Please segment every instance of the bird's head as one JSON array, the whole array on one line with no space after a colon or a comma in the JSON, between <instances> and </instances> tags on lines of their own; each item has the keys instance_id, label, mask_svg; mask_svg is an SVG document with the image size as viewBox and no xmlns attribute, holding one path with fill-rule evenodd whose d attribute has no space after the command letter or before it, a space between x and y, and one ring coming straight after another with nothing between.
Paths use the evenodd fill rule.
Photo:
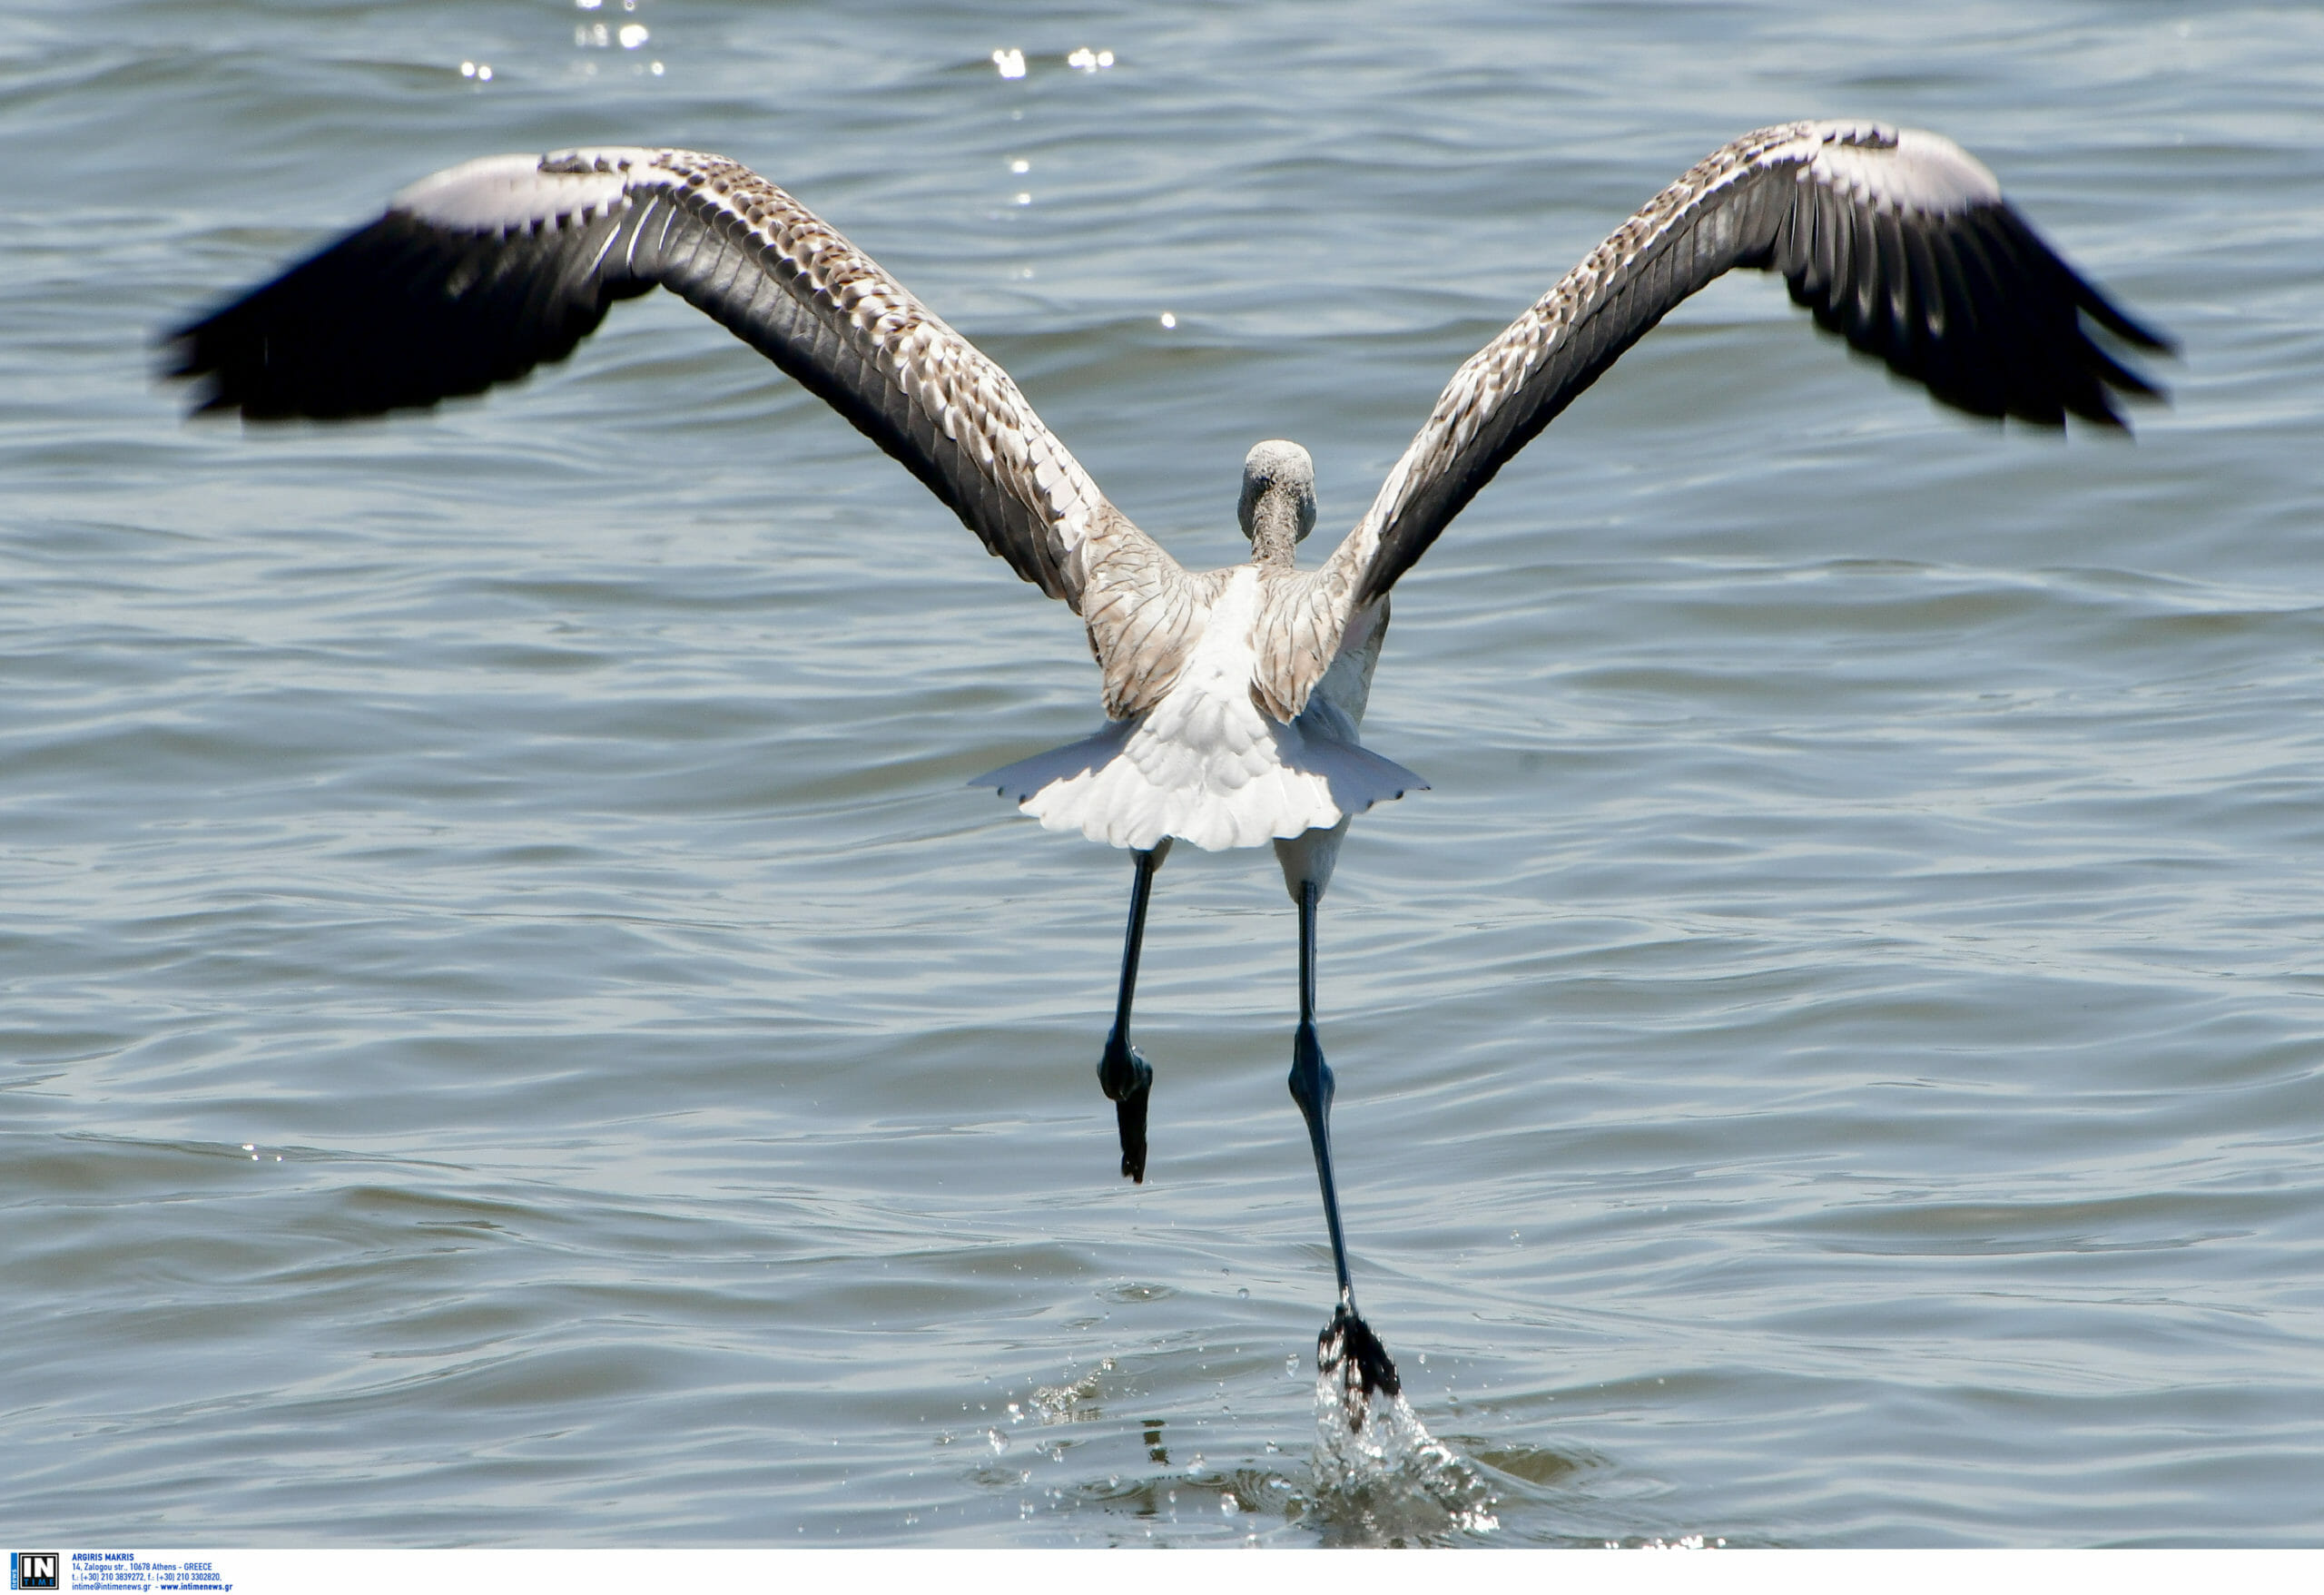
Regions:
<instances>
[{"instance_id":1,"label":"bird's head","mask_svg":"<svg viewBox=\"0 0 2324 1595\"><path fill-rule=\"evenodd\" d=\"M1239 523L1259 562L1290 565L1294 546L1312 532L1317 514L1312 458L1303 447L1285 440L1267 440L1253 446L1246 458L1238 512Z\"/></svg>"}]
</instances>

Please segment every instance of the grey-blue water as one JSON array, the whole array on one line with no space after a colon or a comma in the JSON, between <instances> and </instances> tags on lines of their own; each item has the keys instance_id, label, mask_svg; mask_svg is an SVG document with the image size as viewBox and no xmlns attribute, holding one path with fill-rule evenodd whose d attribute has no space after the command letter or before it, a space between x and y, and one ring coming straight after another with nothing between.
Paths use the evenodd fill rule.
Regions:
<instances>
[{"instance_id":1,"label":"grey-blue water","mask_svg":"<svg viewBox=\"0 0 2324 1595\"><path fill-rule=\"evenodd\" d=\"M1157 889L1138 1036L1158 1070L1150 1180L1128 1186L1092 1070L1110 1012L1128 861L1016 817L966 779L1097 725L1096 674L1072 616L1015 579L901 469L742 346L669 295L622 307L571 362L484 401L338 430L189 425L153 379L151 337L459 158L615 139L724 151L791 187L1003 363L1118 504L1192 565L1241 558L1232 507L1244 448L1287 435L1318 458L1325 537L1351 524L1453 367L1664 182L1734 133L1793 115L1877 114L1960 138L2063 251L2186 349L2133 441L2004 430L1955 417L1813 330L1769 280L1728 281L1675 315L1504 473L1402 586L1366 739L1434 784L1357 822L1324 912L1321 999L1357 1286L1425 1419L1493 1497L1487 1543L2283 1543L2324 1540L2324 539L2320 539L2324 18L2313 10L2148 4L1541 5L843 6L23 0L0 17L0 1523L54 1540L296 1544L1317 1542L1366 1531L1310 1501L1312 1344L1331 1293L1305 1137L1284 1087L1295 1001L1292 909L1266 854L1174 855Z\"/></svg>"}]
</instances>

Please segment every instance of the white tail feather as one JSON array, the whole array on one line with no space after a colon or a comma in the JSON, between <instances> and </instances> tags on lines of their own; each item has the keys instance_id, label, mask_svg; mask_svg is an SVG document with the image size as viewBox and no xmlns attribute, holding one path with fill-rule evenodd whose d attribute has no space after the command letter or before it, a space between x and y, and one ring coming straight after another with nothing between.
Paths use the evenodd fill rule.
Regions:
<instances>
[{"instance_id":1,"label":"white tail feather","mask_svg":"<svg viewBox=\"0 0 2324 1595\"><path fill-rule=\"evenodd\" d=\"M1254 845L1336 825L1348 817L1428 784L1413 773L1356 744L1294 725L1268 723L1257 745L1195 747L1158 734L1149 718L1115 723L1094 735L981 775L970 784L994 787L1051 831L1078 831L1092 840L1137 850L1149 850L1166 836L1184 839L1209 852Z\"/></svg>"}]
</instances>

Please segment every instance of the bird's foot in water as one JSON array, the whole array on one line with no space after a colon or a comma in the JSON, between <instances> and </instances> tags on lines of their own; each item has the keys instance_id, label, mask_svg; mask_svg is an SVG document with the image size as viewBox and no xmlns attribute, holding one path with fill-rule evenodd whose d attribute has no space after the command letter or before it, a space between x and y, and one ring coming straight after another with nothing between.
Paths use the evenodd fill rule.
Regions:
<instances>
[{"instance_id":1,"label":"bird's foot in water","mask_svg":"<svg viewBox=\"0 0 2324 1595\"><path fill-rule=\"evenodd\" d=\"M1430 1433L1402 1395L1397 1370L1376 1336L1345 1295L1318 1341L1315 1403L1317 1427L1309 1519L1323 1527L1325 1544L1440 1544L1457 1532L1487 1532L1498 1527L1492 1493L1482 1477Z\"/></svg>"},{"instance_id":2,"label":"bird's foot in water","mask_svg":"<svg viewBox=\"0 0 2324 1595\"><path fill-rule=\"evenodd\" d=\"M1121 1174L1142 1185L1147 1163L1147 1121L1153 1071L1140 1053L1122 1041L1118 1031L1109 1035L1098 1071L1102 1088L1117 1106L1118 1127L1122 1153Z\"/></svg>"},{"instance_id":3,"label":"bird's foot in water","mask_svg":"<svg viewBox=\"0 0 2324 1595\"><path fill-rule=\"evenodd\" d=\"M1392 1398L1401 1394L1401 1380L1395 1366L1378 1337L1344 1296L1317 1342L1317 1367L1319 1377L1335 1390L1350 1431L1361 1431L1370 1409L1372 1396L1376 1393Z\"/></svg>"},{"instance_id":4,"label":"bird's foot in water","mask_svg":"<svg viewBox=\"0 0 2324 1595\"><path fill-rule=\"evenodd\" d=\"M1130 1095L1117 1103L1118 1127L1122 1152L1121 1174L1142 1185L1147 1163L1147 1145L1146 1131L1150 1084L1141 1083Z\"/></svg>"}]
</instances>

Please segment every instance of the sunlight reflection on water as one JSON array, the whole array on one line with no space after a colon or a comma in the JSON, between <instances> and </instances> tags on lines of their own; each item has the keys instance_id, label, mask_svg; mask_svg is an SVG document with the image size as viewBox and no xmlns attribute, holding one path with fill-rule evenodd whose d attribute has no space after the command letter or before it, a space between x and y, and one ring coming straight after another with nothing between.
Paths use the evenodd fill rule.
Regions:
<instances>
[{"instance_id":1,"label":"sunlight reflection on water","mask_svg":"<svg viewBox=\"0 0 2324 1595\"><path fill-rule=\"evenodd\" d=\"M12 1509L72 1537L118 1523L121 1501L241 1542L1281 1543L1408 1539L1589 1545L2305 1540L2324 1492L2324 1086L2314 917L2324 845L2324 575L2314 531L2323 307L2309 237L2324 20L2295 8L2169 15L2127 3L1915 10L1358 5L1325 37L1303 11L1156 8L1056 23L907 5L881 30L838 8L412 5L376 36L337 8L30 1L0 51L0 121L26 150L0 305L0 1364ZM822 406L675 298L621 305L569 362L490 399L350 429L183 426L143 340L455 160L613 138L704 144L763 166L999 358L1115 501L1195 566L1236 559L1236 468L1258 437L1308 443L1327 525L1351 525L1456 364L1687 162L1744 127L1787 113L1882 114L1959 135L2070 253L2190 350L2135 443L2044 439L1950 418L1817 336L1771 281L1727 282L1687 305L1484 492L1404 584L1366 731L1436 787L1358 824L1324 916L1322 992L1347 1220L1363 1297L1411 1357L1401 1398L1334 1429L1298 1363L1330 1279L1307 1149L1284 1088L1295 963L1281 884L1264 858L1173 861L1150 932L1144 1044L1157 1070L1150 1181L1114 1180L1111 1113L1094 1084L1128 870L959 789L971 773L1088 731L1095 703L1085 635Z\"/></svg>"}]
</instances>

